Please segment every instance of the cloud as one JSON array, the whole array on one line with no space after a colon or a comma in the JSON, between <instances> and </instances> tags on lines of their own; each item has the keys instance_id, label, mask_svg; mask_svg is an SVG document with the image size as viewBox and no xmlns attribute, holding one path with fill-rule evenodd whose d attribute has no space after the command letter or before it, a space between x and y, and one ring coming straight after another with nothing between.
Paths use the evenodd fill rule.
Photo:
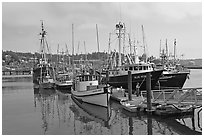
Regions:
<instances>
[{"instance_id":1,"label":"cloud","mask_svg":"<svg viewBox=\"0 0 204 137\"><path fill-rule=\"evenodd\" d=\"M9 2L10 3L3 2L2 7L2 32L3 46L4 50L10 50L14 49L34 51L39 47L39 39L38 35L41 30L41 24L40 20L44 20L45 29L48 33L48 42L52 47L52 51L56 51L57 47L57 44L64 45L66 43L71 46L72 22L74 24L75 38L76 46L78 41L86 41L87 45L87 51L94 51L96 49L96 24L98 24L99 32L99 37L102 50L107 50L108 40L108 33L113 31L115 28L115 24L122 18L123 23L126 23L127 33L131 27L132 33L138 33L137 37L142 37L142 35L137 32L140 28L142 24L145 26L145 33L148 40L151 45L160 45L156 42L162 37L168 38L169 36L174 37L178 35L183 38L182 44L186 45L190 42L185 40L187 36L184 34L188 34L188 41L190 36L192 41L200 41L201 29L202 10L201 3L169 2L168 3L144 2L113 2L109 3L99 2L85 2L87 3L79 2L75 3L71 2L28 2L30 3L23 2L19 3ZM26 48L28 44L31 48L30 49ZM157 52L154 46L153 52ZM179 32L182 32L181 36Z\"/></svg>"},{"instance_id":2,"label":"cloud","mask_svg":"<svg viewBox=\"0 0 204 137\"><path fill-rule=\"evenodd\" d=\"M201 16L202 12L201 3L157 3L155 9L157 14L161 15L161 16L165 21L170 22L178 22L184 20L190 16L195 18L196 17Z\"/></svg>"},{"instance_id":3,"label":"cloud","mask_svg":"<svg viewBox=\"0 0 204 137\"><path fill-rule=\"evenodd\" d=\"M149 2L151 3L143 2L129 2L125 3L114 3L112 4L114 9L118 11L118 14L121 14L122 18L125 19L144 20L150 20L154 21L158 20L164 22L173 23L177 23L190 17L193 18L201 17L202 13L202 4L198 2L163 2L165 3L157 2Z\"/></svg>"}]
</instances>

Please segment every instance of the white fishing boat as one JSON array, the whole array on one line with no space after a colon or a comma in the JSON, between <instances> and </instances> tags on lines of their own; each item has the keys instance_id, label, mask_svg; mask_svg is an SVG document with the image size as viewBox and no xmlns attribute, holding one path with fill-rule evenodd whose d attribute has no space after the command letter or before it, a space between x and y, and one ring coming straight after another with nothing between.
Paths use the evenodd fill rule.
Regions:
<instances>
[{"instance_id":1,"label":"white fishing boat","mask_svg":"<svg viewBox=\"0 0 204 137\"><path fill-rule=\"evenodd\" d=\"M85 102L89 103L106 107L108 106L108 104L110 97L109 90L110 92L110 87L109 87L106 85L100 85L98 80L99 78L98 76L93 74L88 73L84 73L80 75L78 75L77 74L76 79L74 83L74 88L71 92L75 98L79 99Z\"/></svg>"},{"instance_id":2,"label":"white fishing boat","mask_svg":"<svg viewBox=\"0 0 204 137\"><path fill-rule=\"evenodd\" d=\"M92 104L81 101L77 99L72 96L71 96L73 103L71 107L70 105L71 112L72 110L75 115L76 119L77 119L83 122L84 123L90 123L94 121L101 124L101 125L110 129L112 122L116 115L114 111L112 110L110 106L107 107L99 106Z\"/></svg>"}]
</instances>

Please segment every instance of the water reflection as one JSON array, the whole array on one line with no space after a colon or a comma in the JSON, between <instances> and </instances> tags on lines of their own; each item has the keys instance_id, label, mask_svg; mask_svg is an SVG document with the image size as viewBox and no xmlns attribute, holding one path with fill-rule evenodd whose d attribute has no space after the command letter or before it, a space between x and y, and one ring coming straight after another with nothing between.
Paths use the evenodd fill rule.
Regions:
<instances>
[{"instance_id":1,"label":"water reflection","mask_svg":"<svg viewBox=\"0 0 204 137\"><path fill-rule=\"evenodd\" d=\"M48 129L49 123L49 121L53 119L54 117L54 110L55 94L55 90L49 89L44 89L38 90L40 89L34 89L34 106L36 107L37 102L38 102L41 108L41 113L42 123L43 121L42 125L41 125L44 132L44 135Z\"/></svg>"},{"instance_id":2,"label":"water reflection","mask_svg":"<svg viewBox=\"0 0 204 137\"><path fill-rule=\"evenodd\" d=\"M88 123L92 121L94 121L100 123L101 123L101 125L105 127L110 128L111 122L111 117L113 112L111 111L110 106L108 107L104 107L91 104L87 103L84 102L77 99L72 96L72 101L73 99L74 104L70 106L70 108L75 115L76 119L77 119L83 122L84 123Z\"/></svg>"},{"instance_id":3,"label":"water reflection","mask_svg":"<svg viewBox=\"0 0 204 137\"><path fill-rule=\"evenodd\" d=\"M71 95L65 92L56 90L42 90L34 89L33 86L32 80L25 79L21 78L22 79L15 79L17 82L2 82L2 124L3 134L51 134L49 135L58 134L62 134L71 135L75 134L80 135L80 134L91 135L97 134L102 135L146 135L150 134L157 135L174 135L178 134L185 135L201 135L202 131L202 108L195 109L194 115L187 115L184 117L164 118L148 116L142 113L130 113L121 108L120 104L110 100L110 105L108 109L100 108L100 107L78 101L77 104L71 97ZM7 81L13 81L12 79Z\"/></svg>"},{"instance_id":4,"label":"water reflection","mask_svg":"<svg viewBox=\"0 0 204 137\"><path fill-rule=\"evenodd\" d=\"M145 134L148 135L156 134L165 135L186 134L184 135L201 134L202 132L202 126L200 121L198 120L201 115L201 110L195 112L196 116L188 115L184 117L164 118L157 117L153 116L149 116L143 113L139 112L133 114L126 111L122 109L118 103L111 101L109 107L102 107L83 102L72 97L71 94L65 94L58 90L40 90L34 89L34 107L40 110L42 122L41 128L42 128L44 134L52 134L56 129L65 128L67 130L66 133L58 133L61 134L98 134L104 135L105 134L137 135ZM199 113L199 115L196 114ZM58 127L55 126L58 125Z\"/></svg>"}]
</instances>

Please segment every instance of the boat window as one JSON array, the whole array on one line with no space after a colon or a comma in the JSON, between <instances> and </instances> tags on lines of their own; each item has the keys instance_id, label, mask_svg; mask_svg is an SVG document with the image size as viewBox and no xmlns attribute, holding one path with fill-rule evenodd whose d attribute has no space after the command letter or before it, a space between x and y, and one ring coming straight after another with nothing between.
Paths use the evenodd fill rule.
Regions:
<instances>
[{"instance_id":1,"label":"boat window","mask_svg":"<svg viewBox=\"0 0 204 137\"><path fill-rule=\"evenodd\" d=\"M83 78L79 77L79 81L82 81L82 79Z\"/></svg>"},{"instance_id":2,"label":"boat window","mask_svg":"<svg viewBox=\"0 0 204 137\"><path fill-rule=\"evenodd\" d=\"M142 70L142 66L139 66L139 70Z\"/></svg>"},{"instance_id":3,"label":"boat window","mask_svg":"<svg viewBox=\"0 0 204 137\"><path fill-rule=\"evenodd\" d=\"M134 66L134 70L138 70L138 67L136 66Z\"/></svg>"},{"instance_id":4,"label":"boat window","mask_svg":"<svg viewBox=\"0 0 204 137\"><path fill-rule=\"evenodd\" d=\"M88 76L85 76L85 81L88 81Z\"/></svg>"},{"instance_id":5,"label":"boat window","mask_svg":"<svg viewBox=\"0 0 204 137\"><path fill-rule=\"evenodd\" d=\"M133 67L129 67L129 70L133 70Z\"/></svg>"},{"instance_id":6,"label":"boat window","mask_svg":"<svg viewBox=\"0 0 204 137\"><path fill-rule=\"evenodd\" d=\"M85 81L85 77L83 75L82 77L82 81Z\"/></svg>"},{"instance_id":7,"label":"boat window","mask_svg":"<svg viewBox=\"0 0 204 137\"><path fill-rule=\"evenodd\" d=\"M129 68L125 67L125 71L128 71L128 69Z\"/></svg>"},{"instance_id":8,"label":"boat window","mask_svg":"<svg viewBox=\"0 0 204 137\"><path fill-rule=\"evenodd\" d=\"M89 76L89 81L92 81L93 77L92 79L92 76Z\"/></svg>"}]
</instances>

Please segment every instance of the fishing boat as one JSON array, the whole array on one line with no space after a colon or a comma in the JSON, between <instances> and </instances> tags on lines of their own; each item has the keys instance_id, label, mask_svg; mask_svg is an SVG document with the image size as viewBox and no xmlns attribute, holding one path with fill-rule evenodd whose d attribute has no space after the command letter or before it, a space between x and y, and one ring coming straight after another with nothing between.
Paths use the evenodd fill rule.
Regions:
<instances>
[{"instance_id":1,"label":"fishing boat","mask_svg":"<svg viewBox=\"0 0 204 137\"><path fill-rule=\"evenodd\" d=\"M41 76L39 80L39 88L48 89L50 89L54 88L55 83L53 78L51 76L48 71L44 74L45 73L41 73Z\"/></svg>"},{"instance_id":2,"label":"fishing boat","mask_svg":"<svg viewBox=\"0 0 204 137\"><path fill-rule=\"evenodd\" d=\"M43 21L41 26L42 28L42 32L40 33L41 37L40 42L41 54L40 52L41 57L33 69L33 83L40 85L37 87L47 89L52 88L54 88L55 72L54 68L52 64L48 58L48 53L46 53L46 46L47 48L47 52L49 52L49 50L47 42L45 37L47 32L44 29L44 28ZM34 86L36 87L38 86Z\"/></svg>"},{"instance_id":3,"label":"fishing boat","mask_svg":"<svg viewBox=\"0 0 204 137\"><path fill-rule=\"evenodd\" d=\"M168 71L164 71L159 79L159 80L156 86L154 87L157 88L163 89L168 88L182 88L185 83L185 82L189 77L190 72L180 72Z\"/></svg>"},{"instance_id":4,"label":"fishing boat","mask_svg":"<svg viewBox=\"0 0 204 137\"><path fill-rule=\"evenodd\" d=\"M64 74L59 74L56 78L55 84L57 89L62 90L66 90L71 91L72 86L73 82L70 75L71 74L65 73L66 74L62 73Z\"/></svg>"},{"instance_id":5,"label":"fishing boat","mask_svg":"<svg viewBox=\"0 0 204 137\"><path fill-rule=\"evenodd\" d=\"M141 63L137 64L130 64L124 65L120 67L116 70L109 70L109 84L114 87L121 87L125 89L128 89L128 71L131 71L132 77L132 89L136 89L136 86L139 85L139 89L141 90L145 90L146 88L146 73L150 72L151 74L151 87L153 88L156 84L159 78L163 71L164 70L153 70L153 67L152 69L151 65L144 63Z\"/></svg>"},{"instance_id":6,"label":"fishing boat","mask_svg":"<svg viewBox=\"0 0 204 137\"><path fill-rule=\"evenodd\" d=\"M98 76L95 74L87 72L83 72L85 73L78 74L75 79L74 84L73 90L71 92L75 98L79 99L85 102L101 106L107 107L110 97L110 87L106 86L108 85L103 85L99 84L99 76Z\"/></svg>"},{"instance_id":7,"label":"fishing boat","mask_svg":"<svg viewBox=\"0 0 204 137\"><path fill-rule=\"evenodd\" d=\"M127 55L126 56L127 60L126 62L128 63L121 63L125 61L121 61L121 44L122 38L125 34L125 28L124 23L118 22L120 23L116 24L116 33L118 37L119 41L119 48L118 59L120 59L116 61L116 60L113 62L118 62L117 65L114 66L116 67L108 67L114 69L109 69L109 77L108 82L111 86L121 88L128 89L128 71L131 71L132 77L132 89L135 89L137 84L138 85L140 90L145 90L146 88L146 75L147 73L151 73L151 86L153 89L163 71L162 69L154 70L150 63L147 63L147 60L143 61L139 61L139 59L137 53L135 53L135 62L129 54ZM117 55L115 55L115 60L117 57ZM117 63L112 63L115 64L116 64ZM130 46L131 48L131 43Z\"/></svg>"},{"instance_id":8,"label":"fishing boat","mask_svg":"<svg viewBox=\"0 0 204 137\"><path fill-rule=\"evenodd\" d=\"M160 53L161 61L161 63L155 65L155 68L163 69L164 70L155 87L155 89L160 89L177 88L182 88L185 83L185 81L189 78L190 72L191 71L176 62L175 48L176 46L176 38L174 41L174 59L170 60L169 58L171 57L168 55L167 44L167 39L166 42L166 52L165 54L164 50Z\"/></svg>"},{"instance_id":9,"label":"fishing boat","mask_svg":"<svg viewBox=\"0 0 204 137\"><path fill-rule=\"evenodd\" d=\"M55 84L57 89L62 90L66 90L71 91L73 80L72 82L73 75L70 63L70 57L69 57L67 45L66 46L66 52L64 52L62 51L60 55L59 52L59 44L58 47L58 51L57 49L58 59L58 64L56 70L57 68L57 72ZM68 61L67 59L67 55L69 59ZM69 62L69 64L66 63Z\"/></svg>"}]
</instances>

